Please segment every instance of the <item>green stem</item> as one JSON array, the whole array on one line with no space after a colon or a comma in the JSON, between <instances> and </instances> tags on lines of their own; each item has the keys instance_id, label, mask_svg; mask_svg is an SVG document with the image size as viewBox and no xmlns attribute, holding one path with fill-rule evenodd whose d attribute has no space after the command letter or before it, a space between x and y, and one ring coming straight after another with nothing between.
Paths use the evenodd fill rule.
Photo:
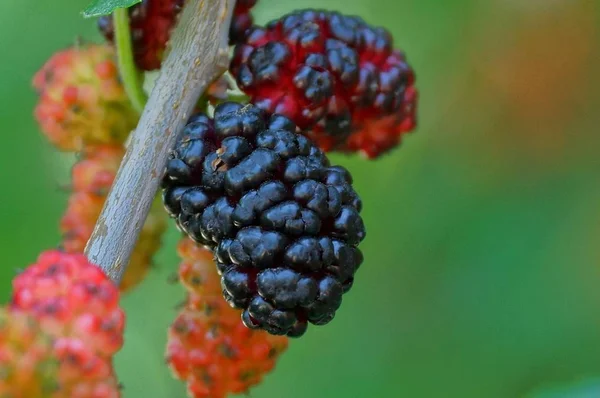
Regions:
<instances>
[{"instance_id":1,"label":"green stem","mask_svg":"<svg viewBox=\"0 0 600 398\"><path fill-rule=\"evenodd\" d=\"M136 67L133 55L132 46L131 35L129 23L129 14L127 8L117 8L113 14L113 20L116 50L117 49L118 66L125 90L133 106L138 112L142 112L146 103L147 99L146 95L143 89L143 81L141 72Z\"/></svg>"}]
</instances>

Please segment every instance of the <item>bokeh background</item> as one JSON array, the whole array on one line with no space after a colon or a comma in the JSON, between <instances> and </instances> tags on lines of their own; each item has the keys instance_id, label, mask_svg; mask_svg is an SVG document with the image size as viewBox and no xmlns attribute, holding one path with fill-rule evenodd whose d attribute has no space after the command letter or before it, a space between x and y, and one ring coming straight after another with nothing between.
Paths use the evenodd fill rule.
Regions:
<instances>
[{"instance_id":1,"label":"bokeh background","mask_svg":"<svg viewBox=\"0 0 600 398\"><path fill-rule=\"evenodd\" d=\"M346 397L521 398L600 397L600 1L592 0L262 0L255 14L261 23L297 7L323 7L361 15L369 22L388 27L416 70L421 97L419 131L407 137L400 149L372 164L353 157L335 156L334 160L350 168L364 200L368 237L363 246L366 260L335 321L326 327L311 329L304 338L293 342L273 373L251 393L255 398ZM40 251L58 245L57 225L68 194L59 188L67 182L72 158L58 153L43 139L31 116L36 97L29 84L33 74L54 51L72 44L78 36L91 41L100 40L94 22L79 17L86 0L1 0L0 11L0 117L4 140L0 148L0 242L2 254L0 300L7 301L13 273L35 260ZM178 236L172 227L148 281L123 299L129 316L125 347L116 360L127 398L184 398L183 387L172 379L162 360L166 329L183 295L181 289L166 282L178 265L174 249Z\"/></svg>"}]
</instances>

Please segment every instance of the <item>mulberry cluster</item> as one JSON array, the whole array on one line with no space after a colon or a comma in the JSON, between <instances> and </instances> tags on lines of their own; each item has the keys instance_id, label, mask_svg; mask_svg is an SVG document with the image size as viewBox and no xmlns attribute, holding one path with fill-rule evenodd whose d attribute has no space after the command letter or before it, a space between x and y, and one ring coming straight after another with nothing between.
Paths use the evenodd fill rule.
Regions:
<instances>
[{"instance_id":1,"label":"mulberry cluster","mask_svg":"<svg viewBox=\"0 0 600 398\"><path fill-rule=\"evenodd\" d=\"M234 81L227 74L214 81L195 108L214 108L213 118L201 113L192 116L169 158L162 184L162 197L156 200L145 223L119 288L81 254L89 240L125 152L125 141L140 117L129 101L119 77L111 45L85 45L59 52L36 74L33 84L41 97L34 113L48 139L60 149L81 154L72 171L72 194L60 225L63 237L61 249L46 252L12 282L14 290L9 310L0 311L0 397L117 398L121 395L111 361L122 345L125 315L118 305L119 294L140 282L148 270L166 227L163 206L186 236L177 248L182 260L177 277L187 291L186 303L169 329L165 358L175 376L186 383L190 396L220 398L249 391L270 371L288 344L288 337L301 337L310 325L325 325L333 320L364 259L358 247L366 235L361 203L348 170L331 164L324 152L360 153L371 160L399 145L404 134L415 129L418 94L413 71L402 52L394 49L392 37L384 28L370 26L361 18L328 11L304 10L287 14L263 27L255 26L251 12L258 0L236 0L229 32L229 43L236 46L229 71L251 103L226 102ZM135 63L140 70L159 70L173 29L186 0L143 0L128 10ZM99 29L110 43L116 39L111 16L99 18Z\"/></svg>"},{"instance_id":2,"label":"mulberry cluster","mask_svg":"<svg viewBox=\"0 0 600 398\"><path fill-rule=\"evenodd\" d=\"M33 84L39 95L39 101L35 109L35 116L42 130L53 144L61 150L77 151L88 145L109 144L121 144L137 124L138 116L132 107L120 81L115 63L113 50L110 46L90 45L82 45L56 53L34 77Z\"/></svg>"},{"instance_id":3,"label":"mulberry cluster","mask_svg":"<svg viewBox=\"0 0 600 398\"><path fill-rule=\"evenodd\" d=\"M125 315L118 305L119 291L99 268L88 262L83 255L66 253L54 250L42 253L36 262L13 280L13 295L9 310L0 316L0 367L3 376L0 382L0 396L22 397L91 398L116 398L120 396L120 389L115 377L111 358L122 347Z\"/></svg>"},{"instance_id":4,"label":"mulberry cluster","mask_svg":"<svg viewBox=\"0 0 600 398\"><path fill-rule=\"evenodd\" d=\"M159 69L169 40L171 31L177 21L177 17L184 4L184 0L143 0L143 1L129 8L130 25L134 59L137 65L140 69L149 71ZM114 39L114 28L111 15L99 18L98 25L101 32L107 40L112 42Z\"/></svg>"},{"instance_id":5,"label":"mulberry cluster","mask_svg":"<svg viewBox=\"0 0 600 398\"><path fill-rule=\"evenodd\" d=\"M342 295L351 288L355 272L362 261L362 254L356 246L365 238L365 229L359 213L362 206L360 199L352 187L352 179L344 168L331 165L322 152L308 139L295 133L296 127L290 119L276 114L268 117L256 106L228 102L217 106L213 120L201 114L193 117L171 157L166 170L163 199L167 210L177 221L178 226L194 240L214 250L225 297L232 306L243 310L242 320L249 328L262 328L275 335L301 336L306 330L308 322L321 326L332 320L342 301Z\"/></svg>"},{"instance_id":6,"label":"mulberry cluster","mask_svg":"<svg viewBox=\"0 0 600 398\"><path fill-rule=\"evenodd\" d=\"M402 134L414 129L417 94L414 84L415 77L402 52L393 49L393 38L384 28L370 26L360 18L327 11L303 10L289 14L271 22L265 27L254 26L248 30L245 41L237 45L230 69L242 90L251 97L251 102L270 113L278 113L287 116L325 151L336 150L347 152L360 152L372 159L399 144ZM374 124L383 119L384 123Z\"/></svg>"},{"instance_id":7,"label":"mulberry cluster","mask_svg":"<svg viewBox=\"0 0 600 398\"><path fill-rule=\"evenodd\" d=\"M186 381L190 397L224 398L230 394L247 393L249 389L260 382L265 374L272 370L279 356L287 347L287 338L280 336L272 336L265 332L247 329L239 320L239 313L227 305L221 295L220 279L210 252L199 247L191 239L183 239L178 245L178 252L182 259L179 274L180 281L186 288L189 295L186 306L179 314L169 329L166 356L167 361L176 378Z\"/></svg>"},{"instance_id":8,"label":"mulberry cluster","mask_svg":"<svg viewBox=\"0 0 600 398\"><path fill-rule=\"evenodd\" d=\"M62 246L65 251L73 253L82 253L92 233L125 152L122 146L106 146L89 147L81 153L81 158L72 171L72 185L73 191L69 199L68 206L60 225L63 236ZM120 286L121 291L128 291L143 280L152 263L152 258L160 246L162 236L166 228L166 216L158 199L153 206L143 227Z\"/></svg>"}]
</instances>

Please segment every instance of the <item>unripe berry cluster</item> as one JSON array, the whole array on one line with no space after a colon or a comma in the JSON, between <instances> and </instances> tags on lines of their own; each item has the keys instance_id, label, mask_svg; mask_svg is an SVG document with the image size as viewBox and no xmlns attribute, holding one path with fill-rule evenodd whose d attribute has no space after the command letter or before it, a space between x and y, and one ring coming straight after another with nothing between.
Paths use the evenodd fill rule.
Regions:
<instances>
[{"instance_id":1,"label":"unripe berry cluster","mask_svg":"<svg viewBox=\"0 0 600 398\"><path fill-rule=\"evenodd\" d=\"M102 45L80 45L59 52L53 56L34 77L33 84L39 95L39 100L35 110L35 116L42 130L51 142L60 150L79 151L85 146L103 144L122 144L137 122L137 115L133 109L122 85L119 80L118 72L114 59L114 51L111 47Z\"/></svg>"},{"instance_id":2,"label":"unripe berry cluster","mask_svg":"<svg viewBox=\"0 0 600 398\"><path fill-rule=\"evenodd\" d=\"M12 300L8 309L0 312L0 397L97 398L120 398L120 387L116 380L112 364L112 356L122 347L125 317L124 312L118 307L119 291L98 267L88 262L84 256L53 250L42 253L35 264L30 266L14 279Z\"/></svg>"},{"instance_id":3,"label":"unripe berry cluster","mask_svg":"<svg viewBox=\"0 0 600 398\"><path fill-rule=\"evenodd\" d=\"M178 378L186 382L189 396L199 398L223 398L231 394L247 393L250 388L260 382L265 374L272 370L278 357L287 348L287 338L272 336L263 331L256 331L246 328L239 320L239 313L227 305L222 299L220 279L210 252L197 246L192 240L186 238L179 243L178 252L182 260L179 270L179 279L186 289L188 294L186 305L179 313L169 329L166 357L173 374Z\"/></svg>"}]
</instances>

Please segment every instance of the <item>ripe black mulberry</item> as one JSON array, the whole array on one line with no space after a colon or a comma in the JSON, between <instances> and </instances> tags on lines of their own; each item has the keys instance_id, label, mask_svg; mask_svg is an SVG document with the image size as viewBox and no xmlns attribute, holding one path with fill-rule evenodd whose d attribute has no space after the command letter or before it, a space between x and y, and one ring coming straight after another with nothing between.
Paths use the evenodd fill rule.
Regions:
<instances>
[{"instance_id":1,"label":"ripe black mulberry","mask_svg":"<svg viewBox=\"0 0 600 398\"><path fill-rule=\"evenodd\" d=\"M224 296L231 305L242 310L242 320L249 328L262 328L273 334L297 337L306 332L307 324L324 325L332 320L342 301L342 295L352 287L355 273L364 258L357 246L365 238L365 228L360 214L362 202L352 187L352 179L347 170L339 166L331 166L325 155L307 138L296 133L296 126L289 118L277 114L269 115L256 106L228 102L217 106L213 119L201 114L191 119L169 160L163 182L163 195L165 207L180 229L198 243L214 251Z\"/></svg>"}]
</instances>

